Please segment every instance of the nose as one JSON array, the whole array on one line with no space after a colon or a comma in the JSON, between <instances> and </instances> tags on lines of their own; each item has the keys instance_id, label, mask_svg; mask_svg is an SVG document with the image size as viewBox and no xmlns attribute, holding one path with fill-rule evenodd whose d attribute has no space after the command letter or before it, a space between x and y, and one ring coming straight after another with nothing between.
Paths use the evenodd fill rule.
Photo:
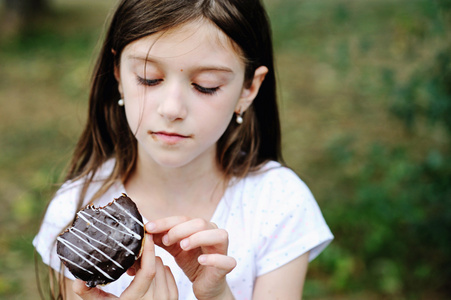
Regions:
<instances>
[{"instance_id":1,"label":"nose","mask_svg":"<svg viewBox=\"0 0 451 300\"><path fill-rule=\"evenodd\" d=\"M186 119L187 112L187 108L186 104L184 100L183 90L179 83L171 84L171 85L167 84L161 99L160 100L157 111L162 117L171 122L173 121Z\"/></svg>"}]
</instances>

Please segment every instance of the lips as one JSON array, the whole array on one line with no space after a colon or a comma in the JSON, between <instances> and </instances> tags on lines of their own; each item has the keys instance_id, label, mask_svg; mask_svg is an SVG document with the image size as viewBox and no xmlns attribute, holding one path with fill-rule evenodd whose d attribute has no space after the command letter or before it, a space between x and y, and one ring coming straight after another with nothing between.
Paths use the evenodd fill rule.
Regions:
<instances>
[{"instance_id":1,"label":"lips","mask_svg":"<svg viewBox=\"0 0 451 300\"><path fill-rule=\"evenodd\" d=\"M190 138L192 137L189 135L185 135L173 132L159 131L153 132L155 131L150 131L148 132L155 141L157 141L170 145L174 145Z\"/></svg>"}]
</instances>

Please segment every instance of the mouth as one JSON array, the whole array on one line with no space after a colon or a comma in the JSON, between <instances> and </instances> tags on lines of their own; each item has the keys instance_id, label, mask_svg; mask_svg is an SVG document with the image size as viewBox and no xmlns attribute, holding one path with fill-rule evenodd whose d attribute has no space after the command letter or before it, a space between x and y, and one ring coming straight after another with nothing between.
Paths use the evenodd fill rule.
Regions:
<instances>
[{"instance_id":1,"label":"mouth","mask_svg":"<svg viewBox=\"0 0 451 300\"><path fill-rule=\"evenodd\" d=\"M174 145L183 141L187 139L191 138L191 135L185 135L177 133L172 132L160 131L148 131L148 132L151 136L153 140L161 142L166 144L173 145Z\"/></svg>"}]
</instances>

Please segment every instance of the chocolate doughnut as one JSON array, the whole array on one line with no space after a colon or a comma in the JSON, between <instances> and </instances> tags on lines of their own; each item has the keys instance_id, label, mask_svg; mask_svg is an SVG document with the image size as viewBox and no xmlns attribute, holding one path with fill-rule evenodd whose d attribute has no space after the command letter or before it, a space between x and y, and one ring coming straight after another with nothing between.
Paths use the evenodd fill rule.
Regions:
<instances>
[{"instance_id":1,"label":"chocolate doughnut","mask_svg":"<svg viewBox=\"0 0 451 300\"><path fill-rule=\"evenodd\" d=\"M61 261L75 277L85 281L88 288L106 284L116 280L134 264L135 260L139 258L145 232L142 218L134 202L126 195L122 193L122 196L114 200L107 205L99 208L89 205L79 211L71 227L70 227L57 237L57 253Z\"/></svg>"}]
</instances>

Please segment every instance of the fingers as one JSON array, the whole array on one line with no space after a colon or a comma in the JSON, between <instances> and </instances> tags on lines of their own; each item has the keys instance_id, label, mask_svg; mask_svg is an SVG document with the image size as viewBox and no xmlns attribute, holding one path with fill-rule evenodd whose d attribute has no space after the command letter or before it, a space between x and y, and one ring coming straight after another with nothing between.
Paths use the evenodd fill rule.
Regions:
<instances>
[{"instance_id":1,"label":"fingers","mask_svg":"<svg viewBox=\"0 0 451 300\"><path fill-rule=\"evenodd\" d=\"M199 255L198 260L199 264L216 268L217 271L219 276L224 276L230 272L236 267L237 263L235 259L229 256L218 254L204 254L200 256Z\"/></svg>"},{"instance_id":2,"label":"fingers","mask_svg":"<svg viewBox=\"0 0 451 300\"><path fill-rule=\"evenodd\" d=\"M136 275L129 287L126 289L122 295L122 297L132 299L136 299L142 297L146 294L150 287L150 286L154 279L156 271L155 254L155 249L153 240L152 235L146 234L143 252L141 258L141 262L140 267L137 271L135 266Z\"/></svg>"},{"instance_id":3,"label":"fingers","mask_svg":"<svg viewBox=\"0 0 451 300\"><path fill-rule=\"evenodd\" d=\"M155 257L155 248L152 235L146 234L142 256L127 272L130 275L136 275L132 282L122 294L120 299L140 299L152 294L154 299L178 299L178 292L175 280L169 267L164 266L160 257ZM113 299L119 299L113 295L105 292L97 288L88 288L83 281L77 279L72 286L75 293L85 300L96 299L108 300Z\"/></svg>"},{"instance_id":4,"label":"fingers","mask_svg":"<svg viewBox=\"0 0 451 300\"><path fill-rule=\"evenodd\" d=\"M181 240L180 245L181 248L186 251L199 247L214 246L214 252L222 254L227 254L228 244L228 232L223 229L213 229L209 230L202 231L195 233L188 237Z\"/></svg>"},{"instance_id":5,"label":"fingers","mask_svg":"<svg viewBox=\"0 0 451 300\"><path fill-rule=\"evenodd\" d=\"M146 231L153 234L165 232L177 225L188 221L189 219L188 217L180 216L173 216L171 217L165 218L150 222L149 221L146 225Z\"/></svg>"},{"instance_id":6,"label":"fingers","mask_svg":"<svg viewBox=\"0 0 451 300\"><path fill-rule=\"evenodd\" d=\"M85 300L97 299L107 300L114 299L118 299L118 298L111 294L105 292L97 288L90 288L86 286L85 282L79 279L76 279L73 283L72 290L73 288L74 293L81 297L81 298Z\"/></svg>"},{"instance_id":7,"label":"fingers","mask_svg":"<svg viewBox=\"0 0 451 300\"><path fill-rule=\"evenodd\" d=\"M160 257L156 257L156 274L154 282L154 297L157 299L178 299L178 290L176 285L175 280L169 267L163 265L163 263Z\"/></svg>"},{"instance_id":8,"label":"fingers","mask_svg":"<svg viewBox=\"0 0 451 300\"><path fill-rule=\"evenodd\" d=\"M165 269L161 259L160 257L156 257L156 270L155 285L158 287L165 287L167 286L166 279ZM164 294L168 294L168 289L164 289L160 294L161 297L168 296Z\"/></svg>"},{"instance_id":9,"label":"fingers","mask_svg":"<svg viewBox=\"0 0 451 300\"><path fill-rule=\"evenodd\" d=\"M161 237L161 243L166 246L170 246L189 236L201 231L217 229L219 227L213 223L200 218L196 219L189 219L185 217L171 217L169 218L163 219L148 223L146 228L149 227L153 228L154 232L168 232Z\"/></svg>"},{"instance_id":10,"label":"fingers","mask_svg":"<svg viewBox=\"0 0 451 300\"><path fill-rule=\"evenodd\" d=\"M141 261L141 259L137 259L139 260L136 260L133 266L129 268L126 272L129 276L135 276L137 271L140 267Z\"/></svg>"},{"instance_id":11,"label":"fingers","mask_svg":"<svg viewBox=\"0 0 451 300\"><path fill-rule=\"evenodd\" d=\"M175 279L169 267L164 265L165 271L166 280L169 292L169 299L178 299L178 290Z\"/></svg>"}]
</instances>

